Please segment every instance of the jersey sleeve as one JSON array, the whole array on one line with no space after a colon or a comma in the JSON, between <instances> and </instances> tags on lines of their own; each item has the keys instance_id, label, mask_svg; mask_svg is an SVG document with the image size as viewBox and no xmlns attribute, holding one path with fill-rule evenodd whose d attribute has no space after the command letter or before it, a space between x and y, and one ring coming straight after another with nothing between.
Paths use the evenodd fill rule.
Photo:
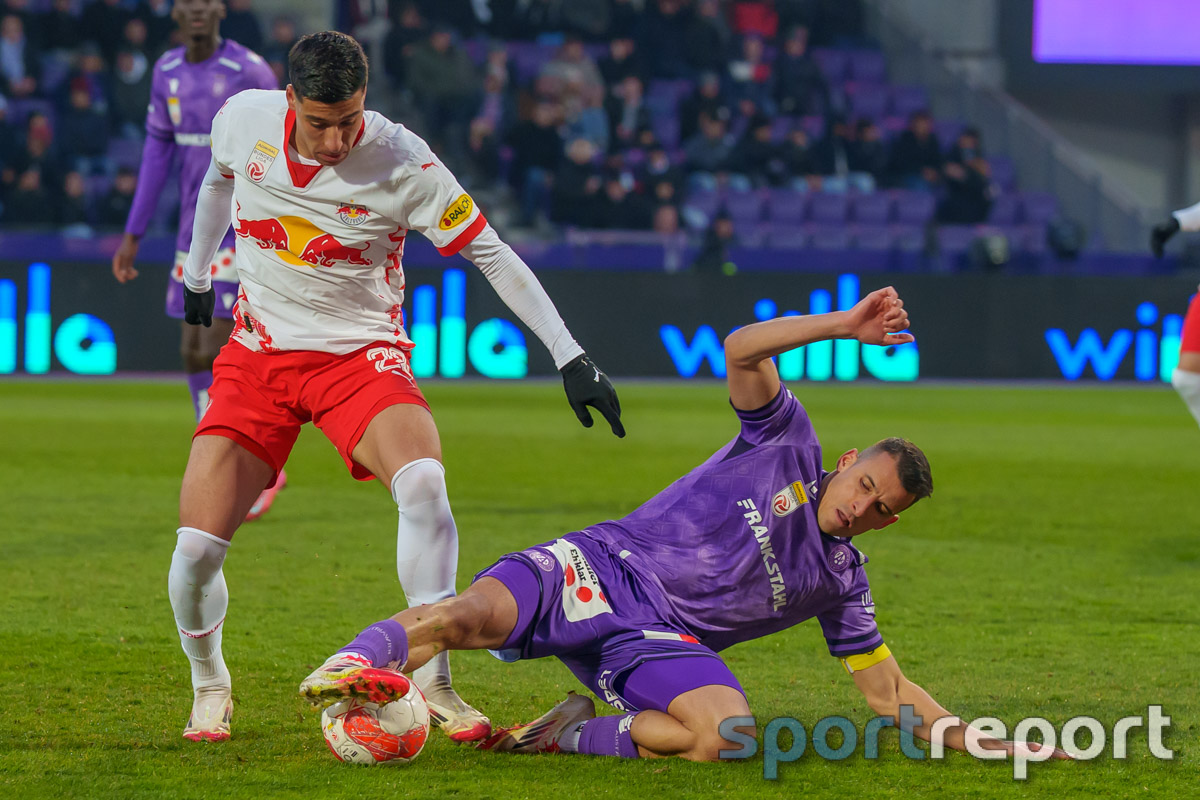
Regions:
<instances>
[{"instance_id":1,"label":"jersey sleeve","mask_svg":"<svg viewBox=\"0 0 1200 800\"><path fill-rule=\"evenodd\" d=\"M401 180L396 219L409 229L417 231L429 239L443 256L456 255L483 230L487 222L474 200L461 186L453 175L428 149L424 149L421 163L412 165Z\"/></svg>"},{"instance_id":2,"label":"jersey sleeve","mask_svg":"<svg viewBox=\"0 0 1200 800\"><path fill-rule=\"evenodd\" d=\"M175 128L170 119L165 84L166 80L161 72L156 67L153 71L150 98L145 124L147 135L162 140L174 141Z\"/></svg>"},{"instance_id":3,"label":"jersey sleeve","mask_svg":"<svg viewBox=\"0 0 1200 800\"><path fill-rule=\"evenodd\" d=\"M831 655L843 659L853 656L877 651L885 645L876 625L874 603L864 574L862 580L857 582L854 591L840 604L817 615L818 620Z\"/></svg>"},{"instance_id":4,"label":"jersey sleeve","mask_svg":"<svg viewBox=\"0 0 1200 800\"><path fill-rule=\"evenodd\" d=\"M779 391L773 400L762 408L750 411L735 409L741 423L741 438L750 444L757 445L773 442L780 442L801 446L816 444L815 432L806 411L790 390L781 383Z\"/></svg>"},{"instance_id":5,"label":"jersey sleeve","mask_svg":"<svg viewBox=\"0 0 1200 800\"><path fill-rule=\"evenodd\" d=\"M213 163L224 178L234 178L234 171L230 165L233 161L229 145L230 132L234 124L231 118L238 113L237 104L232 102L234 98L229 98L213 118L210 138Z\"/></svg>"}]
</instances>

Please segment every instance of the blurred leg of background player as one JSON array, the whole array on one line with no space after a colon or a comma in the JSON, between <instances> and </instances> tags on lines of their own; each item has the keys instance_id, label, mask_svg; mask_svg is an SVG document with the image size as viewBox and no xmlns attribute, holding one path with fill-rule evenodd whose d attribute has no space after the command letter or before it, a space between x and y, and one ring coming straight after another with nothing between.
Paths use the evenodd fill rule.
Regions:
<instances>
[{"instance_id":1,"label":"blurred leg of background player","mask_svg":"<svg viewBox=\"0 0 1200 800\"><path fill-rule=\"evenodd\" d=\"M1192 299L1184 322L1179 361L1171 382L1196 420L1200 425L1200 286L1198 292Z\"/></svg>"}]
</instances>

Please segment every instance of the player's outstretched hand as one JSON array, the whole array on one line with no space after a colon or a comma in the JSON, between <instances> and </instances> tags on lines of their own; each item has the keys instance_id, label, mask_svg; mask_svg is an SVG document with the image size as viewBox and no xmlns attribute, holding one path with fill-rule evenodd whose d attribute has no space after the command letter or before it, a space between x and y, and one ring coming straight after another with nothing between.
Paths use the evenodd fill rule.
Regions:
<instances>
[{"instance_id":1,"label":"player's outstretched hand","mask_svg":"<svg viewBox=\"0 0 1200 800\"><path fill-rule=\"evenodd\" d=\"M139 247L138 239L130 234L124 234L120 244L112 259L112 270L115 278L122 284L137 278L139 273L134 267L134 263Z\"/></svg>"},{"instance_id":2,"label":"player's outstretched hand","mask_svg":"<svg viewBox=\"0 0 1200 800\"><path fill-rule=\"evenodd\" d=\"M202 324L206 327L211 327L215 302L215 289L211 288L205 293L194 293L185 286L184 291L185 322L191 325L198 325Z\"/></svg>"},{"instance_id":3,"label":"player's outstretched hand","mask_svg":"<svg viewBox=\"0 0 1200 800\"><path fill-rule=\"evenodd\" d=\"M565 392L572 408L582 425L589 428L594 424L591 415L586 406L593 406L608 421L614 434L619 437L625 437L625 430L620 419L620 404L615 390L610 380L585 353L577 357L561 368Z\"/></svg>"},{"instance_id":4,"label":"player's outstretched hand","mask_svg":"<svg viewBox=\"0 0 1200 800\"><path fill-rule=\"evenodd\" d=\"M1004 749L1010 758L1019 755L1026 757L1034 753L1040 754L1041 750L1047 747L1047 745L1035 742L1024 742L1003 740ZM1052 753L1046 758L1060 760L1074 760L1073 756L1060 748L1054 747Z\"/></svg>"},{"instance_id":5,"label":"player's outstretched hand","mask_svg":"<svg viewBox=\"0 0 1200 800\"><path fill-rule=\"evenodd\" d=\"M866 296L847 312L847 318L852 337L865 344L882 345L897 345L915 341L911 334L903 333L909 326L907 313L903 307L903 302L894 288L889 286L875 291Z\"/></svg>"},{"instance_id":6,"label":"player's outstretched hand","mask_svg":"<svg viewBox=\"0 0 1200 800\"><path fill-rule=\"evenodd\" d=\"M1180 229L1179 221L1173 216L1168 221L1153 228L1151 233L1150 246L1153 253L1156 258L1162 258L1164 251L1164 247L1167 241L1175 235Z\"/></svg>"}]
</instances>

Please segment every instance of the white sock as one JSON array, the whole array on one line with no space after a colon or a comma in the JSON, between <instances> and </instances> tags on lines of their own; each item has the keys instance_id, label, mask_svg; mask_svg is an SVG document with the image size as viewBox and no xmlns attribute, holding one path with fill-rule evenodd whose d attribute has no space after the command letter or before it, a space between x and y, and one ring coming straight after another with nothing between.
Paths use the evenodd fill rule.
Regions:
<instances>
[{"instance_id":1,"label":"white sock","mask_svg":"<svg viewBox=\"0 0 1200 800\"><path fill-rule=\"evenodd\" d=\"M586 722L591 720L586 720L563 731L558 738L557 742L562 752L573 753L577 753L582 730Z\"/></svg>"},{"instance_id":2,"label":"white sock","mask_svg":"<svg viewBox=\"0 0 1200 800\"><path fill-rule=\"evenodd\" d=\"M1196 420L1200 425L1200 373L1192 372L1176 368L1173 373L1172 384L1181 397Z\"/></svg>"},{"instance_id":3,"label":"white sock","mask_svg":"<svg viewBox=\"0 0 1200 800\"><path fill-rule=\"evenodd\" d=\"M392 495L399 509L397 543L397 573L409 607L433 603L454 596L458 549L457 531L448 500L443 466L436 459L424 458L407 464L394 475L391 484ZM449 687L450 677L448 654L443 651L415 672L414 676L422 688L442 683Z\"/></svg>"},{"instance_id":4,"label":"white sock","mask_svg":"<svg viewBox=\"0 0 1200 800\"><path fill-rule=\"evenodd\" d=\"M222 570L222 565L230 543L196 528L180 527L168 577L168 591L182 647L191 663L193 690L216 686L230 687L231 680L221 652L222 628L228 604L228 592Z\"/></svg>"}]
</instances>

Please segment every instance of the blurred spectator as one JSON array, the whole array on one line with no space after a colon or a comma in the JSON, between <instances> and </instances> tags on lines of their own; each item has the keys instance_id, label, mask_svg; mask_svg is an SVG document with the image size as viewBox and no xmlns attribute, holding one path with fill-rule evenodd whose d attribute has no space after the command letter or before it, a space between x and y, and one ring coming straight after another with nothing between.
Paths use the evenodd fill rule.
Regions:
<instances>
[{"instance_id":1,"label":"blurred spectator","mask_svg":"<svg viewBox=\"0 0 1200 800\"><path fill-rule=\"evenodd\" d=\"M720 119L714 119L702 113L699 132L684 144L685 167L689 175L689 183L700 188L715 188L718 175L727 171L734 144L732 136L728 134L726 123Z\"/></svg>"},{"instance_id":2,"label":"blurred spectator","mask_svg":"<svg viewBox=\"0 0 1200 800\"><path fill-rule=\"evenodd\" d=\"M939 207L938 218L940 222L952 224L978 224L986 221L993 201L993 188L990 181L990 167L984 157L979 130L969 127L961 133L947 157L943 168L946 190L946 195Z\"/></svg>"},{"instance_id":3,"label":"blurred spectator","mask_svg":"<svg viewBox=\"0 0 1200 800\"><path fill-rule=\"evenodd\" d=\"M140 138L149 101L152 77L149 61L143 53L123 49L117 54L111 87L111 114L115 129L122 138Z\"/></svg>"},{"instance_id":4,"label":"blurred spectator","mask_svg":"<svg viewBox=\"0 0 1200 800\"><path fill-rule=\"evenodd\" d=\"M288 73L288 55L292 47L298 39L295 23L288 16L277 16L271 20L270 36L261 54L271 67L281 87L290 84L290 77Z\"/></svg>"},{"instance_id":5,"label":"blurred spectator","mask_svg":"<svg viewBox=\"0 0 1200 800\"><path fill-rule=\"evenodd\" d=\"M5 206L5 222L14 225L37 227L54 225L56 218L56 199L47 188L49 176L36 166L30 166L18 172L14 186L7 194Z\"/></svg>"},{"instance_id":6,"label":"blurred spectator","mask_svg":"<svg viewBox=\"0 0 1200 800\"><path fill-rule=\"evenodd\" d=\"M596 207L595 216L592 227L606 229L629 230L649 230L653 222L651 209L641 196L635 195L620 174L608 174L604 181L603 193Z\"/></svg>"},{"instance_id":7,"label":"blurred spectator","mask_svg":"<svg viewBox=\"0 0 1200 800\"><path fill-rule=\"evenodd\" d=\"M468 134L467 155L469 159L468 172L473 186L485 186L493 184L499 179L500 171L499 135L497 127L493 121L486 117L478 117L471 122Z\"/></svg>"},{"instance_id":8,"label":"blurred spectator","mask_svg":"<svg viewBox=\"0 0 1200 800\"><path fill-rule=\"evenodd\" d=\"M0 170L10 167L17 157L20 145L17 132L8 119L8 101L0 94Z\"/></svg>"},{"instance_id":9,"label":"blurred spectator","mask_svg":"<svg viewBox=\"0 0 1200 800\"><path fill-rule=\"evenodd\" d=\"M60 117L58 141L61 154L72 161L72 168L86 174L99 174L107 171L108 121L106 115L95 107L85 81L76 78L71 85L69 95L69 106Z\"/></svg>"},{"instance_id":10,"label":"blurred spectator","mask_svg":"<svg viewBox=\"0 0 1200 800\"><path fill-rule=\"evenodd\" d=\"M18 151L4 172L4 182L11 187L18 179L21 174L33 170L39 173L40 179L39 185L48 191L61 185L60 160L55 146L54 133L46 116L40 112L33 112L27 118L25 128L24 147Z\"/></svg>"},{"instance_id":11,"label":"blurred spectator","mask_svg":"<svg viewBox=\"0 0 1200 800\"><path fill-rule=\"evenodd\" d=\"M800 191L819 190L821 186L820 167L810 147L806 131L800 127L794 127L788 134L780 150L780 157L783 162L789 185Z\"/></svg>"},{"instance_id":12,"label":"blurred spectator","mask_svg":"<svg viewBox=\"0 0 1200 800\"><path fill-rule=\"evenodd\" d=\"M730 11L733 29L739 34L759 36L769 39L774 39L778 32L778 15L775 9L774 0L733 0Z\"/></svg>"},{"instance_id":13,"label":"blurred spectator","mask_svg":"<svg viewBox=\"0 0 1200 800\"><path fill-rule=\"evenodd\" d=\"M509 139L514 155L511 169L510 178L520 193L521 211L517 225L527 227L535 223L544 212L553 181L553 176L559 165L563 151L563 142L557 128L561 121L558 106L548 102L537 102L531 119L520 123L513 128Z\"/></svg>"},{"instance_id":14,"label":"blurred spectator","mask_svg":"<svg viewBox=\"0 0 1200 800\"><path fill-rule=\"evenodd\" d=\"M83 41L83 36L79 16L75 11L75 0L53 0L50 11L42 18L42 46L48 51L61 53L66 56Z\"/></svg>"},{"instance_id":15,"label":"blurred spectator","mask_svg":"<svg viewBox=\"0 0 1200 800\"><path fill-rule=\"evenodd\" d=\"M649 109L644 102L642 81L635 74L626 76L613 90L606 103L612 146L617 149L628 149L635 146L637 134L650 126L651 118Z\"/></svg>"},{"instance_id":16,"label":"blurred spectator","mask_svg":"<svg viewBox=\"0 0 1200 800\"><path fill-rule=\"evenodd\" d=\"M723 11L719 0L700 0L696 7L696 12L688 22L684 32L687 61L692 70L697 72L706 71L720 71L724 66L729 53L731 36L723 15Z\"/></svg>"},{"instance_id":17,"label":"blurred spectator","mask_svg":"<svg viewBox=\"0 0 1200 800\"><path fill-rule=\"evenodd\" d=\"M576 36L569 36L559 50L555 58L545 63L539 74L553 79L565 86L579 86L585 92L590 92L596 89L604 90L604 82L599 70L585 49L582 40Z\"/></svg>"},{"instance_id":18,"label":"blurred spectator","mask_svg":"<svg viewBox=\"0 0 1200 800\"><path fill-rule=\"evenodd\" d=\"M566 141L578 138L585 138L592 142L599 152L606 152L609 148L610 136L609 119L603 107L604 91L603 86L586 86L573 82L568 85L563 104L565 119L562 135Z\"/></svg>"},{"instance_id":19,"label":"blurred spectator","mask_svg":"<svg viewBox=\"0 0 1200 800\"><path fill-rule=\"evenodd\" d=\"M74 61L75 65L64 88L64 92L69 92L78 87L83 87L89 95L92 105L98 109L106 112L109 93L109 77L108 68L99 48L90 42L78 48ZM69 97L63 97L63 104L69 103Z\"/></svg>"},{"instance_id":20,"label":"blurred spectator","mask_svg":"<svg viewBox=\"0 0 1200 800\"><path fill-rule=\"evenodd\" d=\"M822 175L846 175L850 170L849 161L855 133L854 129L844 118L838 117L833 120L825 136L813 146L812 153L818 172Z\"/></svg>"},{"instance_id":21,"label":"blurred spectator","mask_svg":"<svg viewBox=\"0 0 1200 800\"><path fill-rule=\"evenodd\" d=\"M645 67L636 47L635 40L630 37L620 37L609 41L609 54L600 60L597 65L603 80L610 87L615 87L632 74L645 81Z\"/></svg>"},{"instance_id":22,"label":"blurred spectator","mask_svg":"<svg viewBox=\"0 0 1200 800\"><path fill-rule=\"evenodd\" d=\"M439 25L456 31L465 37L470 37L475 33L479 23L479 18L476 10L477 0L416 0L421 15L435 27ZM539 2L546 4L543 0L535 0L535 5ZM496 0L492 0L493 6Z\"/></svg>"},{"instance_id":23,"label":"blurred spectator","mask_svg":"<svg viewBox=\"0 0 1200 800\"><path fill-rule=\"evenodd\" d=\"M772 141L773 127L771 118L760 114L752 119L744 134L733 153L731 167L738 173L744 175L757 187L781 185L787 181L787 170L780 147Z\"/></svg>"},{"instance_id":24,"label":"blurred spectator","mask_svg":"<svg viewBox=\"0 0 1200 800\"><path fill-rule=\"evenodd\" d=\"M260 52L263 45L263 34L261 25L257 16L251 9L252 0L226 0L226 15L220 26L221 35L239 43L256 52Z\"/></svg>"},{"instance_id":25,"label":"blurred spectator","mask_svg":"<svg viewBox=\"0 0 1200 800\"><path fill-rule=\"evenodd\" d=\"M500 133L513 124L516 116L516 105L514 95L511 89L511 77L509 67L508 52L502 44L489 49L484 66L483 98L476 115L477 120L486 120L494 133Z\"/></svg>"},{"instance_id":26,"label":"blurred spectator","mask_svg":"<svg viewBox=\"0 0 1200 800\"><path fill-rule=\"evenodd\" d=\"M820 46L860 47L870 44L865 35L865 11L862 0L818 0L817 5L817 37L814 42Z\"/></svg>"},{"instance_id":27,"label":"blurred spectator","mask_svg":"<svg viewBox=\"0 0 1200 800\"><path fill-rule=\"evenodd\" d=\"M797 116L826 113L830 109L829 88L820 70L808 53L808 43L809 33L807 28L795 27L790 30L784 42L776 64L777 79L775 96L780 114Z\"/></svg>"},{"instance_id":28,"label":"blurred spectator","mask_svg":"<svg viewBox=\"0 0 1200 800\"><path fill-rule=\"evenodd\" d=\"M690 16L685 0L648 0L642 16L639 41L639 48L646 56L651 77L671 79L691 77L692 72L688 64L685 32Z\"/></svg>"},{"instance_id":29,"label":"blurred spectator","mask_svg":"<svg viewBox=\"0 0 1200 800\"><path fill-rule=\"evenodd\" d=\"M118 49L127 49L151 55L148 51L149 46L148 37L148 30L144 20L135 17L128 20L123 29L123 39ZM159 54L153 54L156 58ZM115 63L115 54L113 59Z\"/></svg>"},{"instance_id":30,"label":"blurred spectator","mask_svg":"<svg viewBox=\"0 0 1200 800\"><path fill-rule=\"evenodd\" d=\"M132 14L123 7L122 0L94 0L90 4L84 5L81 18L81 27L85 41L90 41L98 47L105 60L111 62L122 40L125 25Z\"/></svg>"},{"instance_id":31,"label":"blurred spectator","mask_svg":"<svg viewBox=\"0 0 1200 800\"><path fill-rule=\"evenodd\" d=\"M474 66L463 49L453 47L453 32L445 25L436 26L427 40L414 46L408 65L408 82L415 104L423 119L424 129L435 151L441 153L445 161L461 163L465 160L469 125L480 99L480 87Z\"/></svg>"},{"instance_id":32,"label":"blurred spectator","mask_svg":"<svg viewBox=\"0 0 1200 800\"><path fill-rule=\"evenodd\" d=\"M118 170L116 177L110 190L101 203L98 215L99 226L111 230L123 230L131 208L137 181L137 174L127 167L123 167Z\"/></svg>"},{"instance_id":33,"label":"blurred spectator","mask_svg":"<svg viewBox=\"0 0 1200 800\"><path fill-rule=\"evenodd\" d=\"M878 185L882 185L886 177L889 157L881 129L872 119L862 119L857 122L855 139L850 145L848 155L848 167L851 172L870 174Z\"/></svg>"},{"instance_id":34,"label":"blurred spectator","mask_svg":"<svg viewBox=\"0 0 1200 800\"><path fill-rule=\"evenodd\" d=\"M394 85L403 89L407 86L407 64L415 46L428 38L428 28L416 4L410 0L394 5L394 22L385 39L384 46L384 69Z\"/></svg>"},{"instance_id":35,"label":"blurred spectator","mask_svg":"<svg viewBox=\"0 0 1200 800\"><path fill-rule=\"evenodd\" d=\"M597 151L591 142L585 139L575 139L569 143L566 149L566 157L558 168L554 181L551 218L556 222L592 228L603 181L594 164Z\"/></svg>"},{"instance_id":36,"label":"blurred spectator","mask_svg":"<svg viewBox=\"0 0 1200 800\"><path fill-rule=\"evenodd\" d=\"M673 236L680 232L680 221L678 208L674 204L667 203L658 205L653 214L653 231L665 236Z\"/></svg>"},{"instance_id":37,"label":"blurred spectator","mask_svg":"<svg viewBox=\"0 0 1200 800\"><path fill-rule=\"evenodd\" d=\"M140 17L146 24L148 33L147 44L147 53L157 56L168 49L171 33L177 29L171 17L172 0L147 0L139 5Z\"/></svg>"},{"instance_id":38,"label":"blurred spectator","mask_svg":"<svg viewBox=\"0 0 1200 800\"><path fill-rule=\"evenodd\" d=\"M726 209L722 208L715 217L707 230L699 253L693 265L695 271L701 273L723 274L730 276L736 273L736 266L729 259L729 249L738 243L732 219Z\"/></svg>"},{"instance_id":39,"label":"blurred spectator","mask_svg":"<svg viewBox=\"0 0 1200 800\"><path fill-rule=\"evenodd\" d=\"M672 164L666 150L657 144L648 150L646 160L637 174L636 178L642 192L658 203L677 203L682 181L682 175L679 169Z\"/></svg>"},{"instance_id":40,"label":"blurred spectator","mask_svg":"<svg viewBox=\"0 0 1200 800\"><path fill-rule=\"evenodd\" d=\"M614 38L630 38L635 36L640 25L641 19L640 3L636 0L613 0L611 11L611 17L610 30Z\"/></svg>"},{"instance_id":41,"label":"blurred spectator","mask_svg":"<svg viewBox=\"0 0 1200 800\"><path fill-rule=\"evenodd\" d=\"M730 61L728 69L730 81L730 98L736 105L746 101L752 102L757 110L774 113L774 77L771 64L765 61L765 50L763 40L756 36L747 36L742 40L741 57Z\"/></svg>"},{"instance_id":42,"label":"blurred spectator","mask_svg":"<svg viewBox=\"0 0 1200 800\"><path fill-rule=\"evenodd\" d=\"M569 0L561 3L561 12L562 28L575 33L591 41L599 41L608 35L611 24L611 0Z\"/></svg>"},{"instance_id":43,"label":"blurred spectator","mask_svg":"<svg viewBox=\"0 0 1200 800\"><path fill-rule=\"evenodd\" d=\"M86 183L82 174L77 171L71 171L65 177L63 187L62 196L57 205L56 221L59 226L70 229L77 233L86 233L89 220Z\"/></svg>"},{"instance_id":44,"label":"blurred spectator","mask_svg":"<svg viewBox=\"0 0 1200 800\"><path fill-rule=\"evenodd\" d=\"M891 150L889 168L893 179L898 186L912 190L932 190L940 183L943 157L933 130L933 121L928 111L916 111L910 117L908 127L895 141Z\"/></svg>"},{"instance_id":45,"label":"blurred spectator","mask_svg":"<svg viewBox=\"0 0 1200 800\"><path fill-rule=\"evenodd\" d=\"M731 109L723 96L720 77L714 72L701 73L695 92L680 104L679 113L680 134L681 140L686 141L695 135L699 130L701 114L704 114L713 119L719 119L728 123L732 115Z\"/></svg>"},{"instance_id":46,"label":"blurred spectator","mask_svg":"<svg viewBox=\"0 0 1200 800\"><path fill-rule=\"evenodd\" d=\"M20 98L29 97L38 92L40 72L40 57L35 45L26 34L25 24L17 14L7 13L0 19L0 93L8 97Z\"/></svg>"}]
</instances>

